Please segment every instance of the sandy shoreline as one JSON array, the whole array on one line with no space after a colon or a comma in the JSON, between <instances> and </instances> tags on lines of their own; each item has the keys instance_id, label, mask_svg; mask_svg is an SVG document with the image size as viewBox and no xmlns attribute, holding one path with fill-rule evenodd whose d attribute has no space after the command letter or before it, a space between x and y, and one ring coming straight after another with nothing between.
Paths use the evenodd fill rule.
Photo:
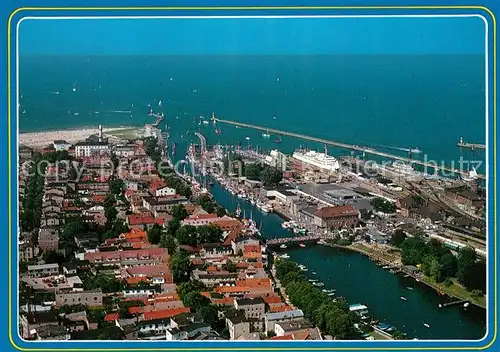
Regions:
<instances>
[{"instance_id":1,"label":"sandy shoreline","mask_svg":"<svg viewBox=\"0 0 500 352\"><path fill-rule=\"evenodd\" d=\"M64 140L68 142L73 143L84 140L91 135L98 133L98 128L81 128L77 129L73 129L52 131L21 133L19 135L19 144L34 147L43 147L50 144L55 140ZM107 128L103 128L104 135L106 136L107 132L134 129L141 129L137 126L120 126L122 127Z\"/></svg>"}]
</instances>

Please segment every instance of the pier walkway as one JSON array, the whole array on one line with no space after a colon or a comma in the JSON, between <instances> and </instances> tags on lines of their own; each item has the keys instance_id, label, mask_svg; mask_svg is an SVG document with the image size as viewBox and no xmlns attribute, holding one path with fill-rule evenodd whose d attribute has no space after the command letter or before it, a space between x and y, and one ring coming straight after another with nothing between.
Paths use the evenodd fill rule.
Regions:
<instances>
[{"instance_id":1,"label":"pier walkway","mask_svg":"<svg viewBox=\"0 0 500 352\"><path fill-rule=\"evenodd\" d=\"M196 132L195 135L200 139L201 149L201 153L202 155L206 153L207 149L207 147L206 138L200 132Z\"/></svg>"},{"instance_id":2,"label":"pier walkway","mask_svg":"<svg viewBox=\"0 0 500 352\"><path fill-rule=\"evenodd\" d=\"M212 121L241 127L277 134L284 136L288 136L320 143L336 147L362 152L368 154L375 155L418 165L425 167L462 175L463 176L468 176L468 172L454 169L441 165L442 166L431 163L399 156L385 152L379 151L373 148L339 142L292 132L284 131L267 127L260 126L217 118L213 116ZM476 176L481 179L485 179L485 175L479 174Z\"/></svg>"},{"instance_id":3,"label":"pier walkway","mask_svg":"<svg viewBox=\"0 0 500 352\"><path fill-rule=\"evenodd\" d=\"M267 239L265 243L267 244L265 245L274 245L290 243L295 243L307 241L315 241L325 238L321 235L305 235L307 236L289 237L277 238L271 239Z\"/></svg>"}]
</instances>

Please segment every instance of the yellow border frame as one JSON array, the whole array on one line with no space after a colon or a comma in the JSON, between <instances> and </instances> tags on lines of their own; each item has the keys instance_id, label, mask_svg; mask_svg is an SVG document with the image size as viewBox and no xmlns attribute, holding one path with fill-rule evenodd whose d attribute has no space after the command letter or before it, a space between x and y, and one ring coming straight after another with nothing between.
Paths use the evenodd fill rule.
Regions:
<instances>
[{"instance_id":1,"label":"yellow border frame","mask_svg":"<svg viewBox=\"0 0 500 352\"><path fill-rule=\"evenodd\" d=\"M12 210L11 203L12 195L11 186L12 182L11 175L12 170L11 159L11 115L12 111L11 102L11 23L14 16L21 11L62 11L66 10L87 11L98 10L107 11L112 10L119 11L142 10L197 10L201 11L220 10L392 10L405 9L422 10L457 9L480 10L487 12L492 18L493 46L493 176L496 181L496 160L497 156L496 139L496 118L497 114L496 89L496 18L491 10L483 6L344 6L286 6L280 7L252 6L190 7L175 6L171 7L149 7L25 7L14 10L9 16L7 24L7 75L8 149L8 229L9 261L8 286L9 292L8 305L8 328L9 340L13 347L21 351L53 351L47 348L24 348L17 346L12 337L12 298L10 293L12 288L11 266L12 254L11 222ZM306 351L362 350L366 351L385 350L482 350L491 347L497 339L497 319L498 297L496 289L497 281L497 241L496 236L497 232L496 219L497 210L496 201L497 187L494 181L493 186L493 213L495 217L493 224L494 256L494 300L493 329L494 333L492 341L485 346L473 347L420 347L398 348L394 347L384 348L364 347L356 348L352 347L296 348L277 347L269 348L174 348L80 348L66 348L56 349L60 351L103 351L103 350L120 352L125 351L229 351L279 351L283 350Z\"/></svg>"}]
</instances>

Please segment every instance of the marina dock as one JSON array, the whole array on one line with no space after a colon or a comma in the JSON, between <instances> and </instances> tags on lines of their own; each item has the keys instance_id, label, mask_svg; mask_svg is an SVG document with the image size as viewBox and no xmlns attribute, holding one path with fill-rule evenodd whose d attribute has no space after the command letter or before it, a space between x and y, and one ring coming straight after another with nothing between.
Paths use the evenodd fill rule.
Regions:
<instances>
[{"instance_id":1,"label":"marina dock","mask_svg":"<svg viewBox=\"0 0 500 352\"><path fill-rule=\"evenodd\" d=\"M437 165L435 164L412 159L380 151L373 148L339 142L292 132L291 132L265 127L234 121L222 119L213 116L212 119L213 123L217 122L251 129L277 134L283 136L287 136L307 140L345 149L361 152L367 154L375 155L422 166L428 168L437 169L443 171L452 173L467 177L469 172L454 169L444 166ZM485 175L479 174L476 176L480 179L486 179Z\"/></svg>"}]
</instances>

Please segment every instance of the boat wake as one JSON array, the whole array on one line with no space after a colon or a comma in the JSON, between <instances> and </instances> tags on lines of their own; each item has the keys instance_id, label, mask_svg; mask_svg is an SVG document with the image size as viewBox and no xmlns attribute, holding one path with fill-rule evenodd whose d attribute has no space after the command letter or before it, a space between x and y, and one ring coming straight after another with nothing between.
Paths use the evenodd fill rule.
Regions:
<instances>
[{"instance_id":1,"label":"boat wake","mask_svg":"<svg viewBox=\"0 0 500 352\"><path fill-rule=\"evenodd\" d=\"M118 113L129 114L132 112L129 110L102 110L99 112L106 113Z\"/></svg>"}]
</instances>

